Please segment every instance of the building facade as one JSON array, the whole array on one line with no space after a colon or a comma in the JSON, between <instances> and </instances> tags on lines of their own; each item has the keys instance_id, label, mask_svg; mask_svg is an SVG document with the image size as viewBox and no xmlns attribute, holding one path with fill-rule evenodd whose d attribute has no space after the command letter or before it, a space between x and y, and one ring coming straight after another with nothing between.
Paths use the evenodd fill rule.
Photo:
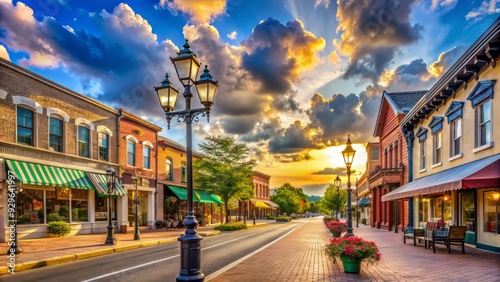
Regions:
<instances>
[{"instance_id":1,"label":"building facade","mask_svg":"<svg viewBox=\"0 0 500 282\"><path fill-rule=\"evenodd\" d=\"M497 20L460 58L438 81L419 103L411 111L401 123L402 127L413 146L409 154L412 160L412 181L387 195L383 200L390 201L408 197L413 203L413 222L416 227L425 226L427 222L437 222L441 226L459 225L467 227L466 243L473 244L480 248L500 252L500 204L498 199L500 195L500 131L497 123L500 123L500 101L494 94L500 91L500 86L496 83L500 75L500 71L496 63L500 54L498 50L500 43L500 20Z\"/></svg>"},{"instance_id":2,"label":"building facade","mask_svg":"<svg viewBox=\"0 0 500 282\"><path fill-rule=\"evenodd\" d=\"M105 182L105 169L112 166L118 173L117 154L118 137L117 128L119 114L118 111L46 79L18 66L0 58L0 121L2 125L0 129L0 177L1 183L0 222L0 241L5 242L7 232L8 208L7 181L8 177L22 180L22 191L18 194L16 207L18 227L18 238L28 239L47 236L47 224L55 213L71 224L73 234L106 233L108 215L107 186ZM118 183L116 187L116 196L111 201L111 216L116 223L125 220L117 211L122 208L120 198L125 195L125 191Z\"/></svg>"},{"instance_id":3,"label":"building facade","mask_svg":"<svg viewBox=\"0 0 500 282\"><path fill-rule=\"evenodd\" d=\"M411 109L423 96L428 91L402 92L389 93L384 91L381 101L380 107L374 132L374 136L379 138L380 142L380 165L368 174L368 180L372 195L372 210L371 208L372 219L371 226L390 230L401 227L404 223L404 208L407 204L403 201L385 202L381 201L382 196L396 189L408 181L408 162L407 156L408 152L406 142L399 125L402 120Z\"/></svg>"},{"instance_id":4,"label":"building facade","mask_svg":"<svg viewBox=\"0 0 500 282\"><path fill-rule=\"evenodd\" d=\"M127 219L126 223L121 222L120 225L121 232L126 232L127 226L135 226L135 205L136 195L139 202L137 209L138 224L141 226L154 226L154 223L157 218L156 210L157 202L157 163L158 133L163 129L122 109L119 109L120 116L119 131L118 162L120 166L120 173L122 186L127 190L127 197L122 197L122 206L127 207L126 209L121 209L122 217ZM133 184L132 175L135 173L137 181Z\"/></svg>"},{"instance_id":5,"label":"building facade","mask_svg":"<svg viewBox=\"0 0 500 282\"><path fill-rule=\"evenodd\" d=\"M372 221L371 204L372 200L372 196L370 186L368 180L368 174L380 165L380 142L369 142L365 145L367 157L366 169L357 182L357 206L359 210L360 223L367 225L371 225Z\"/></svg>"},{"instance_id":6,"label":"building facade","mask_svg":"<svg viewBox=\"0 0 500 282\"><path fill-rule=\"evenodd\" d=\"M275 215L276 212L279 212L279 206L270 200L270 190L269 185L271 176L265 174L261 172L254 171L253 175L254 195L253 199L250 201L249 210L247 214L251 215L251 217L255 216L255 218L260 219L264 219L268 215Z\"/></svg>"}]
</instances>

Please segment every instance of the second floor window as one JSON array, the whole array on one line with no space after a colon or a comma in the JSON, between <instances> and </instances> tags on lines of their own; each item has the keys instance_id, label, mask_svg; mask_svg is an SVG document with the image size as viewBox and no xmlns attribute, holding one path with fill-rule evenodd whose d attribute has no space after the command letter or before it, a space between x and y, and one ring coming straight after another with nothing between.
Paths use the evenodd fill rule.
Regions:
<instances>
[{"instance_id":1,"label":"second floor window","mask_svg":"<svg viewBox=\"0 0 500 282\"><path fill-rule=\"evenodd\" d=\"M173 180L173 170L172 159L168 158L166 160L166 179L169 180Z\"/></svg>"},{"instance_id":2,"label":"second floor window","mask_svg":"<svg viewBox=\"0 0 500 282\"><path fill-rule=\"evenodd\" d=\"M136 145L134 141L128 140L127 143L127 164L131 166L135 166L136 164Z\"/></svg>"},{"instance_id":3,"label":"second floor window","mask_svg":"<svg viewBox=\"0 0 500 282\"><path fill-rule=\"evenodd\" d=\"M90 130L87 128L82 126L78 126L78 155L84 157L90 157Z\"/></svg>"},{"instance_id":4,"label":"second floor window","mask_svg":"<svg viewBox=\"0 0 500 282\"><path fill-rule=\"evenodd\" d=\"M34 146L33 121L33 111L27 109L22 107L17 107L17 142L22 144Z\"/></svg>"},{"instance_id":5,"label":"second floor window","mask_svg":"<svg viewBox=\"0 0 500 282\"><path fill-rule=\"evenodd\" d=\"M461 152L462 126L462 121L460 117L452 122L451 123L451 148L450 157L452 157L460 154Z\"/></svg>"},{"instance_id":6,"label":"second floor window","mask_svg":"<svg viewBox=\"0 0 500 282\"><path fill-rule=\"evenodd\" d=\"M476 124L477 132L477 137L476 148L484 145L490 144L491 140L491 99L482 104L477 107L477 126Z\"/></svg>"},{"instance_id":7,"label":"second floor window","mask_svg":"<svg viewBox=\"0 0 500 282\"><path fill-rule=\"evenodd\" d=\"M420 140L420 170L422 170L426 168L426 140L422 140L421 142Z\"/></svg>"},{"instance_id":8,"label":"second floor window","mask_svg":"<svg viewBox=\"0 0 500 282\"><path fill-rule=\"evenodd\" d=\"M151 148L147 146L144 146L143 149L143 167L147 169L151 169L150 157L151 153Z\"/></svg>"},{"instance_id":9,"label":"second floor window","mask_svg":"<svg viewBox=\"0 0 500 282\"><path fill-rule=\"evenodd\" d=\"M379 160L380 151L379 148L371 148L371 160Z\"/></svg>"},{"instance_id":10,"label":"second floor window","mask_svg":"<svg viewBox=\"0 0 500 282\"><path fill-rule=\"evenodd\" d=\"M441 150L442 142L442 138L441 136L442 132L440 131L433 135L433 142L434 140L433 149L433 164L438 164L442 162L442 148Z\"/></svg>"},{"instance_id":11,"label":"second floor window","mask_svg":"<svg viewBox=\"0 0 500 282\"><path fill-rule=\"evenodd\" d=\"M59 119L52 117L50 117L49 142L49 147L58 152L63 152L63 121Z\"/></svg>"},{"instance_id":12,"label":"second floor window","mask_svg":"<svg viewBox=\"0 0 500 282\"><path fill-rule=\"evenodd\" d=\"M109 161L109 135L103 132L99 132L99 158L100 160Z\"/></svg>"},{"instance_id":13,"label":"second floor window","mask_svg":"<svg viewBox=\"0 0 500 282\"><path fill-rule=\"evenodd\" d=\"M182 162L181 171L182 172L181 177L181 181L183 182L187 182L187 167L186 162Z\"/></svg>"}]
</instances>

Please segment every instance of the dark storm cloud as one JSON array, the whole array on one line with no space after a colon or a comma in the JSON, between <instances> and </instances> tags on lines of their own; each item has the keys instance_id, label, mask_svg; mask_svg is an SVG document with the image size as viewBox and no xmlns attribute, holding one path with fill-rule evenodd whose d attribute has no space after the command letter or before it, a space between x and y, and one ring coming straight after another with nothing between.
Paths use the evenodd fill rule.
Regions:
<instances>
[{"instance_id":1,"label":"dark storm cloud","mask_svg":"<svg viewBox=\"0 0 500 282\"><path fill-rule=\"evenodd\" d=\"M311 174L322 175L347 175L346 168L342 167L330 168L332 167L328 167L320 171L314 172ZM356 170L351 170L351 173L354 174L356 173Z\"/></svg>"},{"instance_id":2,"label":"dark storm cloud","mask_svg":"<svg viewBox=\"0 0 500 282\"><path fill-rule=\"evenodd\" d=\"M422 60L424 59L417 59L415 60L414 60L408 64L404 64L399 66L395 69L395 74L399 75L400 74L409 74L413 75L422 76L428 74L427 68L427 64Z\"/></svg>"},{"instance_id":3,"label":"dark storm cloud","mask_svg":"<svg viewBox=\"0 0 500 282\"><path fill-rule=\"evenodd\" d=\"M246 142L252 142L267 141L272 137L276 135L282 134L285 129L281 128L280 121L278 118L272 118L266 123L261 124L256 126L256 127L253 131L241 136L239 141Z\"/></svg>"},{"instance_id":4,"label":"dark storm cloud","mask_svg":"<svg viewBox=\"0 0 500 282\"><path fill-rule=\"evenodd\" d=\"M358 0L347 1L339 0L337 14L339 22L338 30L342 32L340 41L333 41L342 54L349 56L349 64L343 76L346 78L357 76L364 78L368 78L375 82L383 71L393 59L401 45L408 45L417 41L420 37L421 25L411 25L410 20L411 9L416 0L401 1L393 0L368 1Z\"/></svg>"},{"instance_id":5,"label":"dark storm cloud","mask_svg":"<svg viewBox=\"0 0 500 282\"><path fill-rule=\"evenodd\" d=\"M306 136L306 132L299 121L298 121L291 125L285 130L283 135L275 135L270 139L269 144L269 149L271 153L291 153L300 152L306 149L313 148L320 148L315 143Z\"/></svg>"},{"instance_id":6,"label":"dark storm cloud","mask_svg":"<svg viewBox=\"0 0 500 282\"><path fill-rule=\"evenodd\" d=\"M309 154L307 151L303 153L291 154L278 154L274 155L274 159L279 162L282 163L290 163L304 161L309 160L313 160L313 159Z\"/></svg>"}]
</instances>

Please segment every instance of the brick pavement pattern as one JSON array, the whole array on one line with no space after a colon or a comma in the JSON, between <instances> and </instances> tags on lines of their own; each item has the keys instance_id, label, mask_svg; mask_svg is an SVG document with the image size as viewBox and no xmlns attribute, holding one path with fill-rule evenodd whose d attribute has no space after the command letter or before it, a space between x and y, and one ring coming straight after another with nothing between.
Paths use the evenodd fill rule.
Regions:
<instances>
[{"instance_id":1,"label":"brick pavement pattern","mask_svg":"<svg viewBox=\"0 0 500 282\"><path fill-rule=\"evenodd\" d=\"M483 281L500 281L500 254L477 249L470 247L466 247L466 254L461 254L460 246L453 246L450 255L444 246L437 246L437 252L433 253L431 249L424 249L423 245L403 244L402 233L395 233L360 225L359 228L354 227L354 234L368 240L375 241L382 254L381 260L375 266L367 266L363 263L360 274L346 274L340 261L335 265L326 255L324 248L325 244L329 242L330 235L320 218L310 219L306 223L279 241L211 280L212 282L247 281L339 281Z\"/></svg>"}]
</instances>

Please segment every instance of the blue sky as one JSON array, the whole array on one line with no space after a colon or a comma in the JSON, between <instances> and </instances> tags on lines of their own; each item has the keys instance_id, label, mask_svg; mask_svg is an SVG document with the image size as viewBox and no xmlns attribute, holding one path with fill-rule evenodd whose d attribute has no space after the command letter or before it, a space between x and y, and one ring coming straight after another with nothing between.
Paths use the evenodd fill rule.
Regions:
<instances>
[{"instance_id":1,"label":"blue sky","mask_svg":"<svg viewBox=\"0 0 500 282\"><path fill-rule=\"evenodd\" d=\"M262 172L270 174L272 187L288 182L301 187L322 187L330 182L331 176L312 174L325 168L340 166L335 156L329 161L321 157L329 154L327 149L344 144L347 134L358 144L372 140L375 119L383 91L427 90L499 16L500 8L497 0L464 1L456 0L359 1L355 0L167 0L122 2L116 1L78 1L56 0L21 1L0 0L0 56L67 87L117 108L124 108L166 129L161 134L183 144L185 140L184 125L174 122L169 132L152 86L158 86L167 71L175 84L179 86L169 57L174 57L186 38L203 64L208 64L211 73L220 85L209 124L202 120L194 126L195 142L202 142L206 136L221 134L233 136L252 147Z\"/></svg>"}]
</instances>

